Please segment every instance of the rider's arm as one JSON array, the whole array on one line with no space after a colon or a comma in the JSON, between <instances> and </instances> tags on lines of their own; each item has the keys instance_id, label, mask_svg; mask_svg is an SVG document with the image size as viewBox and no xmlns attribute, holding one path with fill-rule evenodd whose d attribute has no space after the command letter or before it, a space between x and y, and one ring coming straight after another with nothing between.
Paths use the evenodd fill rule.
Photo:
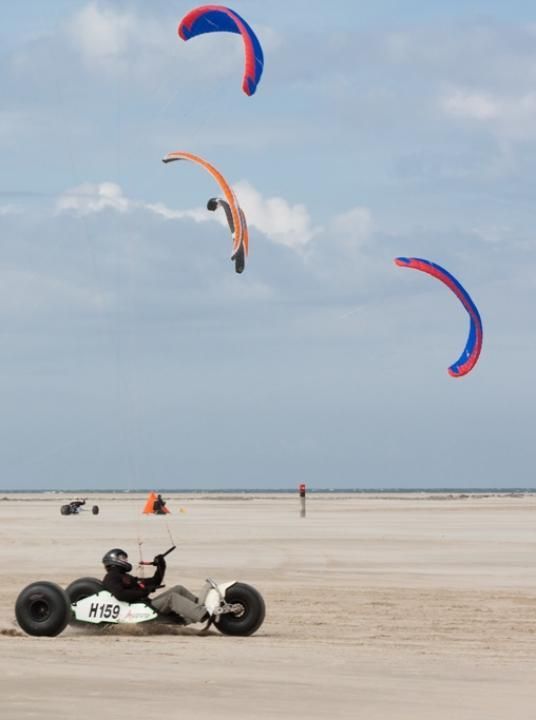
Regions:
<instances>
[{"instance_id":1,"label":"rider's arm","mask_svg":"<svg viewBox=\"0 0 536 720\"><path fill-rule=\"evenodd\" d=\"M153 561L156 566L156 570L152 578L150 578L144 581L145 585L150 588L151 593L161 585L165 575L166 567L166 563L164 558L160 555L157 555Z\"/></svg>"}]
</instances>

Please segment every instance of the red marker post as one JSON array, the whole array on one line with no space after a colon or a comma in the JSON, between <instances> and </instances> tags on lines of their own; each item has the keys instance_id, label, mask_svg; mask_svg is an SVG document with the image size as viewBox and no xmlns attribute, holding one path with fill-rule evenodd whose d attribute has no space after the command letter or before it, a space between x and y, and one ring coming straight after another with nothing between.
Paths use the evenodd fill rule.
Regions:
<instances>
[{"instance_id":1,"label":"red marker post","mask_svg":"<svg viewBox=\"0 0 536 720\"><path fill-rule=\"evenodd\" d=\"M306 514L306 485L303 483L299 485L300 507L300 516L305 518Z\"/></svg>"}]
</instances>

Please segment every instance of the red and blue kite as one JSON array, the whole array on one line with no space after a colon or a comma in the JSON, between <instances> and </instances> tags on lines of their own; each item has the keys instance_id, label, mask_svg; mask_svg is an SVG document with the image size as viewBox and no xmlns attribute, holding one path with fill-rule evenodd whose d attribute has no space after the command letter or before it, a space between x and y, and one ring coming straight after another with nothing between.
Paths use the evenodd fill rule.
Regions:
<instances>
[{"instance_id":1,"label":"red and blue kite","mask_svg":"<svg viewBox=\"0 0 536 720\"><path fill-rule=\"evenodd\" d=\"M460 377L470 372L476 364L481 351L483 336L483 331L481 318L477 308L468 293L456 279L447 271L439 265L424 259L400 257L395 259L396 265L416 269L429 274L441 281L455 294L468 312L470 319L470 328L467 343L459 359L448 368L449 374L454 377Z\"/></svg>"},{"instance_id":2,"label":"red and blue kite","mask_svg":"<svg viewBox=\"0 0 536 720\"><path fill-rule=\"evenodd\" d=\"M243 91L249 96L254 94L263 72L264 60L263 52L258 39L252 29L245 20L232 10L223 6L213 5L204 5L191 10L181 21L178 27L178 34L185 41L202 34L214 32L231 32L241 35L244 43L245 55L245 68L242 86Z\"/></svg>"}]
</instances>

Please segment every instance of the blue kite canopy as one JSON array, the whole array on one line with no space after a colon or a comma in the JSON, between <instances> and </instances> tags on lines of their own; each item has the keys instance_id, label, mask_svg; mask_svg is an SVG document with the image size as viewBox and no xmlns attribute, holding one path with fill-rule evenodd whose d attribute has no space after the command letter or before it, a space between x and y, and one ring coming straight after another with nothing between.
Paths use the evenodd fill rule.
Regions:
<instances>
[{"instance_id":1,"label":"blue kite canopy","mask_svg":"<svg viewBox=\"0 0 536 720\"><path fill-rule=\"evenodd\" d=\"M444 283L460 300L468 313L470 318L470 327L468 339L465 347L458 360L448 368L449 374L454 377L460 377L470 372L476 364L481 351L483 338L483 330L481 318L478 309L465 289L449 272L437 264L421 258L413 258L399 257L394 261L397 266L416 269L431 275Z\"/></svg>"},{"instance_id":2,"label":"blue kite canopy","mask_svg":"<svg viewBox=\"0 0 536 720\"><path fill-rule=\"evenodd\" d=\"M178 27L178 34L185 41L202 34L214 32L229 32L240 34L243 38L245 53L245 68L242 86L243 91L249 96L254 94L261 77L264 65L264 55L258 39L252 29L245 20L232 10L223 6L213 5L204 5L196 8L189 12L181 21Z\"/></svg>"}]
</instances>

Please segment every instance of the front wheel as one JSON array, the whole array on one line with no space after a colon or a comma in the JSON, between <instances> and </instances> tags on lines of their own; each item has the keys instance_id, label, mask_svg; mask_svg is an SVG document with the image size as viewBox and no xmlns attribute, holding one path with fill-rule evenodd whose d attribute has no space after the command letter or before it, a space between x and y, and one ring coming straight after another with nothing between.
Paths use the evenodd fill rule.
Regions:
<instances>
[{"instance_id":1,"label":"front wheel","mask_svg":"<svg viewBox=\"0 0 536 720\"><path fill-rule=\"evenodd\" d=\"M259 629L265 619L265 603L259 592L252 586L242 583L235 583L225 593L225 602L235 607L234 611L217 616L215 624L219 631L226 635L243 636L250 636Z\"/></svg>"},{"instance_id":2,"label":"front wheel","mask_svg":"<svg viewBox=\"0 0 536 720\"><path fill-rule=\"evenodd\" d=\"M96 505L95 504L92 508L92 514L94 515L98 515L99 513L99 507Z\"/></svg>"},{"instance_id":3,"label":"front wheel","mask_svg":"<svg viewBox=\"0 0 536 720\"><path fill-rule=\"evenodd\" d=\"M16 600L15 613L19 625L27 634L35 636L47 636L52 637L62 633L70 620L71 610L68 596L61 587L51 582L42 581L33 583L23 589Z\"/></svg>"}]
</instances>

